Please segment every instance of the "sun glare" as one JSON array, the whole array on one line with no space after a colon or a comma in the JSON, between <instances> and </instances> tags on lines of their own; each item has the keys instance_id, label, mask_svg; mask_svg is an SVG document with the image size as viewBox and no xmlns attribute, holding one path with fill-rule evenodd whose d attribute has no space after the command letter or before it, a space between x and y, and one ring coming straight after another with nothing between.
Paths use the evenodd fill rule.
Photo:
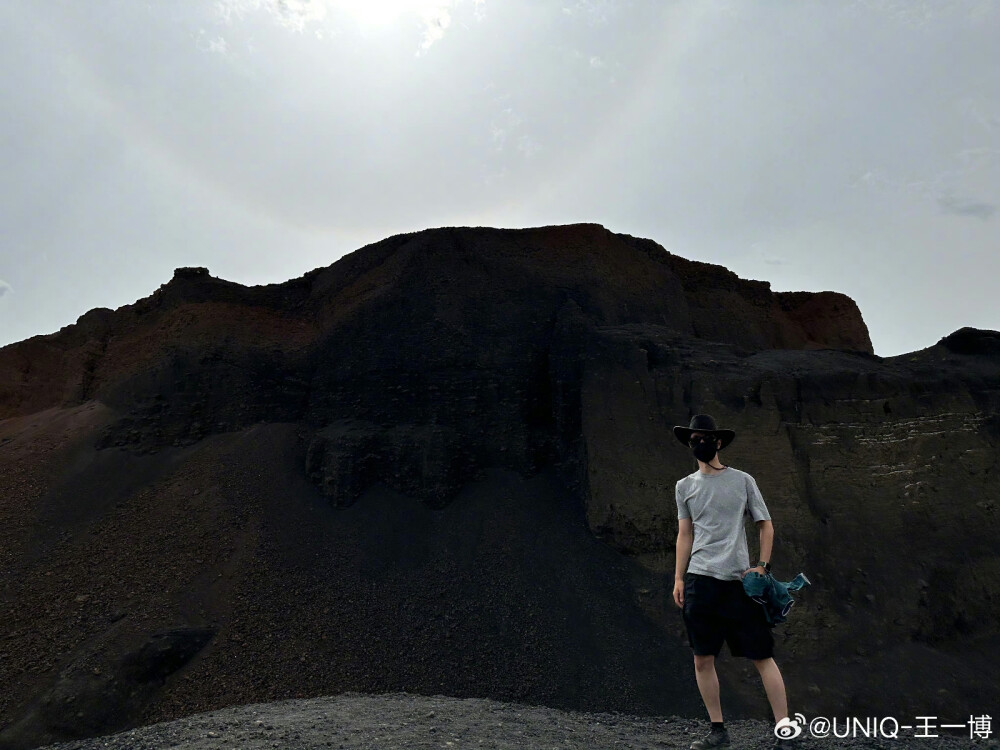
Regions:
<instances>
[{"instance_id":1,"label":"sun glare","mask_svg":"<svg viewBox=\"0 0 1000 750\"><path fill-rule=\"evenodd\" d=\"M318 37L322 38L324 26L335 28L346 20L365 32L399 24L404 19L415 22L415 27L423 30L418 52L425 51L442 37L451 24L453 10L467 0L216 0L216 7L222 19L228 23L235 19L241 19L252 11L265 10L282 26L300 32L313 28ZM478 18L485 0L471 0Z\"/></svg>"},{"instance_id":2,"label":"sun glare","mask_svg":"<svg viewBox=\"0 0 1000 750\"><path fill-rule=\"evenodd\" d=\"M426 18L447 8L450 4L441 0L375 0L330 0L330 5L332 9L346 13L358 24L364 26L383 26L394 22L404 15L414 15L419 17Z\"/></svg>"}]
</instances>

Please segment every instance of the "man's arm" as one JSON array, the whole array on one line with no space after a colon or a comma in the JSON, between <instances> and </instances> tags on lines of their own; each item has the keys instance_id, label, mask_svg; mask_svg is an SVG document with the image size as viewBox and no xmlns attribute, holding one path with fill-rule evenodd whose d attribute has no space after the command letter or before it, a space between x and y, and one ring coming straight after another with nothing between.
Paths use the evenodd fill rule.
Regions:
<instances>
[{"instance_id":1,"label":"man's arm","mask_svg":"<svg viewBox=\"0 0 1000 750\"><path fill-rule=\"evenodd\" d=\"M682 580L686 571L690 557L693 545L693 523L691 518L683 518L678 520L678 532L676 544L675 581Z\"/></svg>"},{"instance_id":2,"label":"man's arm","mask_svg":"<svg viewBox=\"0 0 1000 750\"><path fill-rule=\"evenodd\" d=\"M684 601L684 577L690 557L693 544L693 523L690 517L678 519L678 531L676 547L675 580L673 590L673 596L675 603L678 607L683 607Z\"/></svg>"},{"instance_id":3,"label":"man's arm","mask_svg":"<svg viewBox=\"0 0 1000 750\"><path fill-rule=\"evenodd\" d=\"M756 563L759 560L770 562L774 536L774 528L771 520L761 520L756 522L759 532L759 543L760 555L758 559L752 562Z\"/></svg>"},{"instance_id":4,"label":"man's arm","mask_svg":"<svg viewBox=\"0 0 1000 750\"><path fill-rule=\"evenodd\" d=\"M759 543L760 557L752 561L755 569L765 572L755 564L759 559L770 563L772 550L774 531L769 512L754 478L748 474L746 478L747 484L747 511L754 520L759 530Z\"/></svg>"}]
</instances>

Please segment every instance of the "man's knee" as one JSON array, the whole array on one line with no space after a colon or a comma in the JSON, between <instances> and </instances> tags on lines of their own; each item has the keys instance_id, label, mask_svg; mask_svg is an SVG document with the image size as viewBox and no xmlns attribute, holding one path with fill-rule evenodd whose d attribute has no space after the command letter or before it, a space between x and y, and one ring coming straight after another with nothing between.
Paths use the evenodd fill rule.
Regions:
<instances>
[{"instance_id":1,"label":"man's knee","mask_svg":"<svg viewBox=\"0 0 1000 750\"><path fill-rule=\"evenodd\" d=\"M715 655L701 655L695 654L694 657L695 669L699 671L710 670L714 668Z\"/></svg>"},{"instance_id":2,"label":"man's knee","mask_svg":"<svg viewBox=\"0 0 1000 750\"><path fill-rule=\"evenodd\" d=\"M769 657L762 659L752 659L753 663L758 670L762 670L773 664L773 657Z\"/></svg>"}]
</instances>

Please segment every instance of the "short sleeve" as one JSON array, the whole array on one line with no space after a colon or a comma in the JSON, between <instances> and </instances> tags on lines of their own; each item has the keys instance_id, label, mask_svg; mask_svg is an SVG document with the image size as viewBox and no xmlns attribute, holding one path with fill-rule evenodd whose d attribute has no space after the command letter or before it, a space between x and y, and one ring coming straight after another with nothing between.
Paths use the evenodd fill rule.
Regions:
<instances>
[{"instance_id":1,"label":"short sleeve","mask_svg":"<svg viewBox=\"0 0 1000 750\"><path fill-rule=\"evenodd\" d=\"M675 487L675 496L678 513L678 520L691 517L685 498L682 496L681 487L681 483L679 480Z\"/></svg>"},{"instance_id":2,"label":"short sleeve","mask_svg":"<svg viewBox=\"0 0 1000 750\"><path fill-rule=\"evenodd\" d=\"M747 504L749 512L754 521L771 520L771 517L758 487L753 477L747 474Z\"/></svg>"}]
</instances>

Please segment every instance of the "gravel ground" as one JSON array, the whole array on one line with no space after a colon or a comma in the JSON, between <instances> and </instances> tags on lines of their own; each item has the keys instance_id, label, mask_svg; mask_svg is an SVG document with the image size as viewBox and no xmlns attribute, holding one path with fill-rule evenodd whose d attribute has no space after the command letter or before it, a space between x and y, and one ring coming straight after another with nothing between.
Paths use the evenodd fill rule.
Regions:
<instances>
[{"instance_id":1,"label":"gravel ground","mask_svg":"<svg viewBox=\"0 0 1000 750\"><path fill-rule=\"evenodd\" d=\"M707 721L678 717L646 717L612 713L584 713L481 699L468 699L400 693L378 694L344 693L336 696L233 707L139 728L113 735L47 746L44 750L97 750L106 748L200 750L242 749L246 750L287 749L389 750L407 748L486 748L498 750L563 750L607 748L685 748L708 731ZM810 739L800 746L819 750L911 747L929 750L967 748L1000 748L995 732L989 739L972 740L956 737L919 738L900 729L900 738ZM733 749L758 750L773 745L772 725L761 721L727 721Z\"/></svg>"}]
</instances>

